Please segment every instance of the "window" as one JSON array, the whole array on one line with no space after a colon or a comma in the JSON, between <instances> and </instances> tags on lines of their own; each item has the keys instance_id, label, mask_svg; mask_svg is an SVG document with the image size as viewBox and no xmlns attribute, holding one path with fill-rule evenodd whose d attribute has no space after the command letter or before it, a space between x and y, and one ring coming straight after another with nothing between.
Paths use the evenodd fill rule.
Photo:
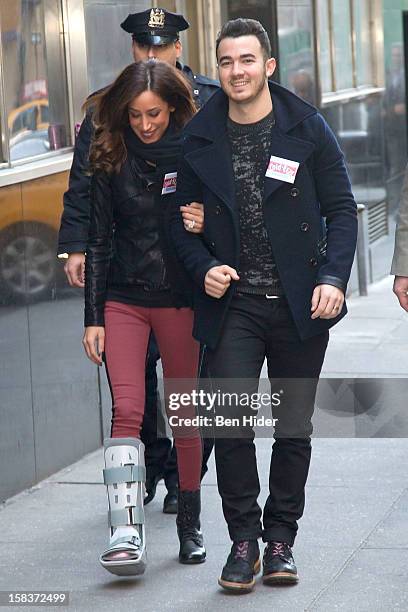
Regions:
<instances>
[{"instance_id":1,"label":"window","mask_svg":"<svg viewBox=\"0 0 408 612\"><path fill-rule=\"evenodd\" d=\"M357 86L362 86L366 84L372 84L374 80L373 75L371 61L371 37L370 22L371 18L370 11L370 4L366 2L362 2L358 0L354 0L353 4L354 10L354 16L355 30L360 34L356 38L355 44L356 60L356 72Z\"/></svg>"},{"instance_id":2,"label":"window","mask_svg":"<svg viewBox=\"0 0 408 612\"><path fill-rule=\"evenodd\" d=\"M331 43L333 48L334 78L335 82L332 86L333 90L340 90L349 89L356 85L353 82L353 71L352 42L350 12L350 4L343 0L343 2L331 1L331 31L332 39Z\"/></svg>"},{"instance_id":3,"label":"window","mask_svg":"<svg viewBox=\"0 0 408 612\"><path fill-rule=\"evenodd\" d=\"M317 0L317 16L319 47L319 66L322 94L327 94L376 85L373 67L375 63L374 58L375 50L373 46L372 27L372 16L373 6L370 0L345 0L341 2L337 0Z\"/></svg>"},{"instance_id":4,"label":"window","mask_svg":"<svg viewBox=\"0 0 408 612\"><path fill-rule=\"evenodd\" d=\"M151 8L152 4L151 0L115 0L84 0L84 13L86 32L88 79L89 92L94 92L104 87L113 81L122 69L133 61L131 36L122 30L120 25L130 13L134 13ZM109 45L107 39L102 32L109 32Z\"/></svg>"},{"instance_id":5,"label":"window","mask_svg":"<svg viewBox=\"0 0 408 612\"><path fill-rule=\"evenodd\" d=\"M62 0L0 0L2 59L3 86L2 99L4 107L4 130L7 142L4 153L3 162L10 163L46 154L53 150L64 148L70 145L68 111L66 73L63 40L61 36L62 29Z\"/></svg>"},{"instance_id":6,"label":"window","mask_svg":"<svg viewBox=\"0 0 408 612\"><path fill-rule=\"evenodd\" d=\"M45 105L41 107L41 121L44 123L49 123L49 109L48 105Z\"/></svg>"},{"instance_id":7,"label":"window","mask_svg":"<svg viewBox=\"0 0 408 612\"><path fill-rule=\"evenodd\" d=\"M277 7L279 48L279 60L278 64L281 83L312 104L316 104L315 68L313 42L313 14L310 2L300 1L290 4L283 0L278 0Z\"/></svg>"}]
</instances>

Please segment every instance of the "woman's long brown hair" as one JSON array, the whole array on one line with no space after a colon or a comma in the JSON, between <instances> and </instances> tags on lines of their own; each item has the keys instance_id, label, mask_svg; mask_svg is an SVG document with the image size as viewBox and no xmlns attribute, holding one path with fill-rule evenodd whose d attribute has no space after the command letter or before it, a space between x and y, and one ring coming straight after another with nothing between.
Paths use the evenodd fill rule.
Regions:
<instances>
[{"instance_id":1,"label":"woman's long brown hair","mask_svg":"<svg viewBox=\"0 0 408 612\"><path fill-rule=\"evenodd\" d=\"M94 129L94 133L89 156L91 170L103 170L109 173L118 172L125 160L127 153L124 138L124 130L129 125L128 106L139 95L148 90L156 94L170 106L176 108L172 115L172 119L177 127L181 129L191 118L195 112L195 108L189 83L178 69L164 62L152 60L142 62L134 63L126 67L117 78L112 85L88 99L84 106L86 112L91 112Z\"/></svg>"}]
</instances>

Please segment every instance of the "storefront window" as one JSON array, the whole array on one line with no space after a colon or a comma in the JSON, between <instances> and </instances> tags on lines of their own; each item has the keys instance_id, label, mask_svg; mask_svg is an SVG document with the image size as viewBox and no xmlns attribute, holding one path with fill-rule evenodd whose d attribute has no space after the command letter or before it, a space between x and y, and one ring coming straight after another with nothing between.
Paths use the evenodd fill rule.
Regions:
<instances>
[{"instance_id":1,"label":"storefront window","mask_svg":"<svg viewBox=\"0 0 408 612\"><path fill-rule=\"evenodd\" d=\"M330 46L330 35L328 5L326 0L320 0L318 8L319 49L319 63L321 87L323 92L332 91L331 59Z\"/></svg>"},{"instance_id":2,"label":"storefront window","mask_svg":"<svg viewBox=\"0 0 408 612\"><path fill-rule=\"evenodd\" d=\"M230 19L235 19L241 17L255 19L261 22L268 34L271 42L272 50L272 54L275 58L278 52L277 43L277 30L276 7L276 0L220 0L221 16L221 22L223 23Z\"/></svg>"},{"instance_id":3,"label":"storefront window","mask_svg":"<svg viewBox=\"0 0 408 612\"><path fill-rule=\"evenodd\" d=\"M279 52L279 66L281 83L312 104L316 104L315 77L313 47L313 20L311 2L307 0L299 0L290 4L284 0L279 0L277 5Z\"/></svg>"},{"instance_id":4,"label":"storefront window","mask_svg":"<svg viewBox=\"0 0 408 612\"><path fill-rule=\"evenodd\" d=\"M385 125L386 168L387 172L389 195L392 201L393 208L396 209L399 201L401 190L401 180L407 161L407 119L405 54L404 49L402 21L397 19L398 15L395 11L386 10L384 20L384 47L386 64L384 102L383 110Z\"/></svg>"},{"instance_id":5,"label":"storefront window","mask_svg":"<svg viewBox=\"0 0 408 612\"><path fill-rule=\"evenodd\" d=\"M69 136L66 73L62 42L60 33L62 29L61 0L0 0L4 96L10 162L32 158L70 145Z\"/></svg>"},{"instance_id":6,"label":"storefront window","mask_svg":"<svg viewBox=\"0 0 408 612\"><path fill-rule=\"evenodd\" d=\"M373 74L372 59L370 51L371 47L370 14L370 8L367 1L354 0L353 8L354 16L355 31L360 33L356 38L355 44L356 58L356 70L357 86L361 86L369 84L373 84Z\"/></svg>"},{"instance_id":7,"label":"storefront window","mask_svg":"<svg viewBox=\"0 0 408 612\"><path fill-rule=\"evenodd\" d=\"M341 2L335 1L331 3L332 17L332 32L334 47L335 83L336 90L341 90L348 89L353 87L352 52L352 45L350 17L350 6L348 2Z\"/></svg>"},{"instance_id":8,"label":"storefront window","mask_svg":"<svg viewBox=\"0 0 408 612\"><path fill-rule=\"evenodd\" d=\"M129 13L134 13L148 9L152 6L152 2L148 0L118 0L114 3L110 0L84 0L84 9L87 49L88 71L88 82L89 92L97 91L112 82L121 70L133 61L131 45L131 36L122 30L120 26Z\"/></svg>"},{"instance_id":9,"label":"storefront window","mask_svg":"<svg viewBox=\"0 0 408 612\"><path fill-rule=\"evenodd\" d=\"M319 66L322 94L331 93L374 85L373 68L375 64L375 51L371 34L373 8L369 0L346 0L342 2L335 0L317 0L317 17L320 53Z\"/></svg>"}]
</instances>

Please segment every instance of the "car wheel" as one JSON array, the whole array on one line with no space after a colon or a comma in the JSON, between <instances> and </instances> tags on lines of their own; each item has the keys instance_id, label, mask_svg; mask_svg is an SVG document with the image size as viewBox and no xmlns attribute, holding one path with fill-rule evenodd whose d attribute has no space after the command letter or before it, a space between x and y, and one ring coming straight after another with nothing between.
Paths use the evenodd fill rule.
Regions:
<instances>
[{"instance_id":1,"label":"car wheel","mask_svg":"<svg viewBox=\"0 0 408 612\"><path fill-rule=\"evenodd\" d=\"M2 286L4 297L9 301L21 300L34 301L49 297L55 281L56 263L55 246L52 239L50 230L41 226L27 223L9 228L0 236L0 282Z\"/></svg>"}]
</instances>

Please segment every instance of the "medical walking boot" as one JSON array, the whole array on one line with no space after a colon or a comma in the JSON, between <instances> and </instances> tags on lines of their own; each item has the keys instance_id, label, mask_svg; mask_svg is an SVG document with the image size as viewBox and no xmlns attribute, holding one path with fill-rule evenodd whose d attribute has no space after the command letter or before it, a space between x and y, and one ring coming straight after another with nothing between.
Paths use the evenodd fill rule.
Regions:
<instances>
[{"instance_id":1,"label":"medical walking boot","mask_svg":"<svg viewBox=\"0 0 408 612\"><path fill-rule=\"evenodd\" d=\"M109 508L108 521L110 529L110 539L109 546L100 557L100 562L105 569L114 574L124 576L143 574L146 567L146 547L144 505L146 472L144 456L144 445L138 438L109 438L104 441L104 448L105 468L103 472L104 482L107 487L108 504Z\"/></svg>"}]
</instances>

